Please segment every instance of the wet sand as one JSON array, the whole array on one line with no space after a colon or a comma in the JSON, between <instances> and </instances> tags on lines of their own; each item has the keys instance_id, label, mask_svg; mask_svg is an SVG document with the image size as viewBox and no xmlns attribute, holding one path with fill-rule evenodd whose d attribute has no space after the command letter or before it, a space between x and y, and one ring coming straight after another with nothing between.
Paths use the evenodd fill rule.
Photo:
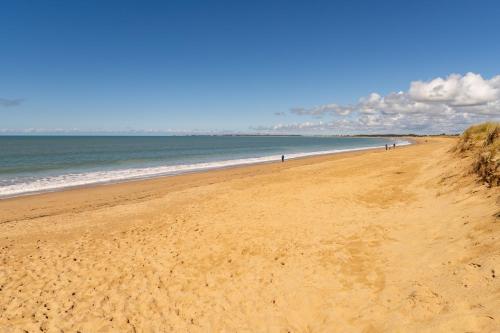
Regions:
<instances>
[{"instance_id":1,"label":"wet sand","mask_svg":"<svg viewBox=\"0 0 500 333\"><path fill-rule=\"evenodd\" d=\"M8 199L0 202L0 332L109 332L327 332L448 331L491 332L500 330L500 205L498 188L488 189L465 172L468 162L448 152L455 139L435 138L408 147L316 157L278 163L257 165Z\"/></svg>"}]
</instances>

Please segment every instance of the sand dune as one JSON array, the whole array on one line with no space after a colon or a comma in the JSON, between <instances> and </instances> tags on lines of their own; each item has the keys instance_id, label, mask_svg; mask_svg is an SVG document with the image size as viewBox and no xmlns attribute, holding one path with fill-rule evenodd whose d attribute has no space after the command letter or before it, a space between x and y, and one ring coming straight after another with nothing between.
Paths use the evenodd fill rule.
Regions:
<instances>
[{"instance_id":1,"label":"sand dune","mask_svg":"<svg viewBox=\"0 0 500 333\"><path fill-rule=\"evenodd\" d=\"M500 205L498 188L487 188L465 173L467 162L448 152L455 139L422 139L421 144L389 151L382 150L318 157L273 164L258 165L166 178L67 191L0 201L0 332L6 332L318 332L441 332L500 332Z\"/></svg>"}]
</instances>

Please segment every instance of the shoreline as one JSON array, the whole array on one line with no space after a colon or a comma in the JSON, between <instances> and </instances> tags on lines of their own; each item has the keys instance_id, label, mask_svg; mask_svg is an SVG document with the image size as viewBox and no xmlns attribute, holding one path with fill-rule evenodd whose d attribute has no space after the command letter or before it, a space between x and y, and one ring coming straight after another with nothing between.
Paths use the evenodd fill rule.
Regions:
<instances>
[{"instance_id":1,"label":"shoreline","mask_svg":"<svg viewBox=\"0 0 500 333\"><path fill-rule=\"evenodd\" d=\"M121 178L113 180L92 181L84 184L70 185L65 185L39 190L28 191L19 193L0 195L0 201L22 197L29 196L39 195L47 193L55 193L70 190L88 188L98 186L103 186L156 179L168 177L172 177L181 175L205 172L263 164L281 163L277 156L272 155L260 157L242 159L215 161L217 162L196 163L191 166L198 166L203 164L218 163L223 165L194 168L178 171L169 171L161 173L155 173L148 175L133 176L129 178ZM379 147L364 147L323 151L297 153L289 154L293 157L285 157L285 161L290 161L308 158L312 158L322 156L329 156L356 152L360 152L380 149L384 149L384 145ZM410 146L417 143L418 139L407 137L401 137L404 141L397 146L399 148ZM168 168L176 166L163 166L157 168ZM249 160L261 160L257 161L245 162ZM236 162L241 160L241 164ZM188 165L179 165L182 166L190 166Z\"/></svg>"},{"instance_id":2,"label":"shoreline","mask_svg":"<svg viewBox=\"0 0 500 333\"><path fill-rule=\"evenodd\" d=\"M54 213L59 214L75 211L83 211L89 207L109 207L132 202L138 202L155 197L159 197L173 192L200 186L210 185L219 182L221 178L233 177L238 179L253 174L263 175L297 167L305 166L338 161L358 156L380 153L390 153L382 148L372 148L365 150L351 151L333 154L318 155L292 159L285 162L272 162L241 165L202 171L119 182L104 184L92 184L52 191L18 196L0 199L0 211L4 211L0 218L0 225L19 220L36 218ZM409 145L402 146L394 151L406 150L419 145L425 141L417 139ZM64 201L63 205L54 207L52 202Z\"/></svg>"}]
</instances>

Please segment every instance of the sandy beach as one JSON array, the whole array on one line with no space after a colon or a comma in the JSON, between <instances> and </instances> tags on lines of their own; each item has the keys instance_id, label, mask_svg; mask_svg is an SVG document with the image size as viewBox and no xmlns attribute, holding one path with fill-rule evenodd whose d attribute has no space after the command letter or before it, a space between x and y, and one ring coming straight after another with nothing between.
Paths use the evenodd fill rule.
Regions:
<instances>
[{"instance_id":1,"label":"sandy beach","mask_svg":"<svg viewBox=\"0 0 500 333\"><path fill-rule=\"evenodd\" d=\"M457 140L452 138L419 139L419 144L388 151L374 150L300 159L286 162L248 166L0 200L0 332L376 332L500 332L500 188L488 188L467 172L468 162L449 152Z\"/></svg>"}]
</instances>

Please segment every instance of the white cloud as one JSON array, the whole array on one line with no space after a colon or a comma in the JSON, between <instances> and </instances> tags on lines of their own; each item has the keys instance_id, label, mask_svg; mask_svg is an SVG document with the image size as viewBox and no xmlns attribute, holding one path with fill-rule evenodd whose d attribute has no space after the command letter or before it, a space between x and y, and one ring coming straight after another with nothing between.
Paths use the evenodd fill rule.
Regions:
<instances>
[{"instance_id":1,"label":"white cloud","mask_svg":"<svg viewBox=\"0 0 500 333\"><path fill-rule=\"evenodd\" d=\"M461 131L470 124L477 122L494 119L500 119L500 74L488 80L482 78L480 74L468 73L466 75L452 74L445 78L436 78L429 81L415 81L410 83L410 89L406 92L393 92L383 96L375 92L361 98L355 105L339 105L334 103L307 108L295 108L290 111L294 114L304 116L311 116L315 118L327 116L332 118L331 121L309 122L288 125L284 124L268 127L269 130L280 131L328 130L339 132L396 132L454 132Z\"/></svg>"},{"instance_id":2,"label":"white cloud","mask_svg":"<svg viewBox=\"0 0 500 333\"><path fill-rule=\"evenodd\" d=\"M314 116L321 117L326 114L336 114L344 116L348 115L352 110L353 110L351 106L342 106L331 103L333 104L322 105L316 106L308 109L304 108L291 108L291 112L298 115L310 115Z\"/></svg>"},{"instance_id":3,"label":"white cloud","mask_svg":"<svg viewBox=\"0 0 500 333\"><path fill-rule=\"evenodd\" d=\"M460 106L483 105L500 99L500 76L496 76L489 80L485 80L478 74L468 73L464 76L454 74L450 75L445 79L441 78L437 78L427 82L418 81L412 82L409 90L409 94L414 100L424 102L440 102L455 106Z\"/></svg>"}]
</instances>

